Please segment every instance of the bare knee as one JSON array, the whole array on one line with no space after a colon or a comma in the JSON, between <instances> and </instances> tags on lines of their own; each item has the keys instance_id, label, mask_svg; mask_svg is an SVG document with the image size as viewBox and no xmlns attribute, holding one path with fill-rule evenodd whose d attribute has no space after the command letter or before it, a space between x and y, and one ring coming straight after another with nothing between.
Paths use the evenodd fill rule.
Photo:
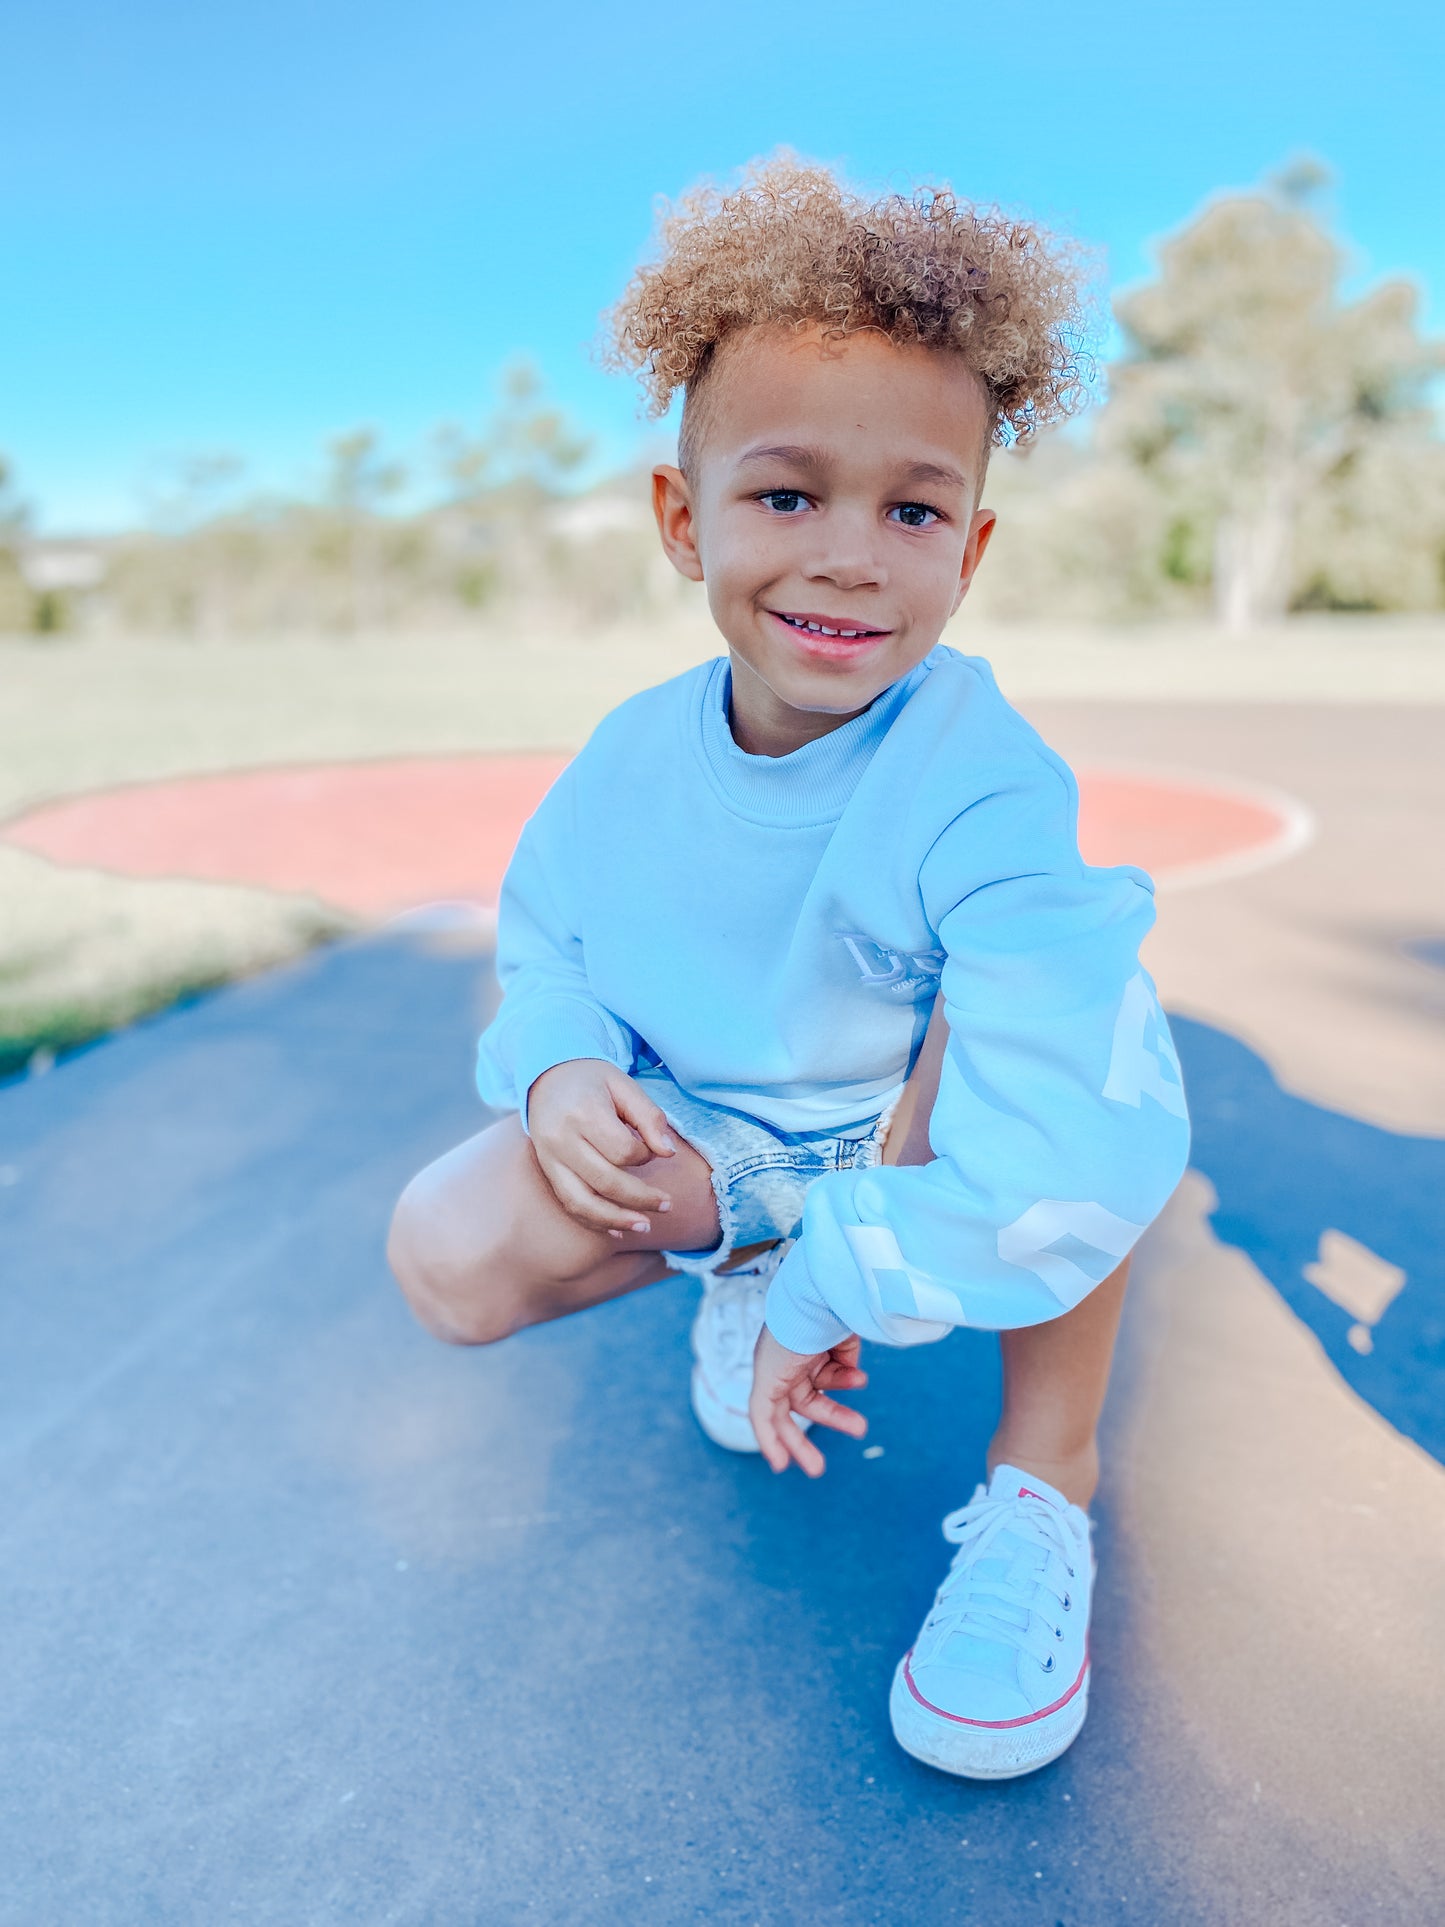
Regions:
<instances>
[{"instance_id":1,"label":"bare knee","mask_svg":"<svg viewBox=\"0 0 1445 1927\"><path fill-rule=\"evenodd\" d=\"M486 1235L459 1224L430 1166L409 1183L395 1207L387 1240L387 1261L414 1315L427 1331L445 1342L461 1345L490 1344L508 1336L528 1322L519 1294L510 1287L501 1253L491 1249Z\"/></svg>"},{"instance_id":2,"label":"bare knee","mask_svg":"<svg viewBox=\"0 0 1445 1927\"><path fill-rule=\"evenodd\" d=\"M395 1209L386 1246L391 1268L416 1317L430 1333L452 1344L491 1344L526 1326L563 1315L666 1275L654 1248L614 1242L571 1219L554 1196L513 1113L432 1162L408 1184ZM689 1154L703 1176L691 1188L716 1218L706 1163L693 1151ZM696 1212L683 1192L670 1231L689 1232Z\"/></svg>"}]
</instances>

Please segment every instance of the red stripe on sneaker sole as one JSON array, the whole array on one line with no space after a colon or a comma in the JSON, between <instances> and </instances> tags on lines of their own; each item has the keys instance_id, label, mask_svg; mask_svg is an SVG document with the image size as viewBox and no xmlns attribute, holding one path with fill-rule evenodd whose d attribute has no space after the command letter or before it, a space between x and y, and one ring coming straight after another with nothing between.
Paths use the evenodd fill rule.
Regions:
<instances>
[{"instance_id":1,"label":"red stripe on sneaker sole","mask_svg":"<svg viewBox=\"0 0 1445 1927\"><path fill-rule=\"evenodd\" d=\"M744 1408L738 1408L729 1404L712 1386L700 1362L696 1368L701 1382L707 1393L721 1409L731 1416L748 1419L750 1413Z\"/></svg>"},{"instance_id":2,"label":"red stripe on sneaker sole","mask_svg":"<svg viewBox=\"0 0 1445 1927\"><path fill-rule=\"evenodd\" d=\"M1034 1714L1009 1720L996 1721L976 1720L953 1714L933 1704L918 1689L911 1673L911 1650L905 1657L903 1665L904 1680L912 1697L928 1711L955 1723L992 1730L1015 1728L1030 1724L1058 1711L1072 1700L1082 1687L1089 1668L1089 1654L1086 1640L1086 1651L1079 1675L1067 1691L1057 1700Z\"/></svg>"}]
</instances>

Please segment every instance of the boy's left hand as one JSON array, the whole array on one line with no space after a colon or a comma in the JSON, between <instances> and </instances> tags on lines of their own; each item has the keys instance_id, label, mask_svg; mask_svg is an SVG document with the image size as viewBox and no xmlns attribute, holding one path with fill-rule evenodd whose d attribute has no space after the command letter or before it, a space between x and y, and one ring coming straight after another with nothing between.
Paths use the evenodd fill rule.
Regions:
<instances>
[{"instance_id":1,"label":"boy's left hand","mask_svg":"<svg viewBox=\"0 0 1445 1927\"><path fill-rule=\"evenodd\" d=\"M826 1460L789 1414L795 1411L817 1423L860 1439L867 1433L867 1419L860 1413L825 1395L831 1391L857 1389L867 1384L867 1374L859 1368L860 1338L851 1334L827 1352L810 1355L796 1353L782 1346L764 1325L757 1342L749 1415L763 1455L773 1472L783 1472L792 1459L810 1477L822 1476Z\"/></svg>"}]
</instances>

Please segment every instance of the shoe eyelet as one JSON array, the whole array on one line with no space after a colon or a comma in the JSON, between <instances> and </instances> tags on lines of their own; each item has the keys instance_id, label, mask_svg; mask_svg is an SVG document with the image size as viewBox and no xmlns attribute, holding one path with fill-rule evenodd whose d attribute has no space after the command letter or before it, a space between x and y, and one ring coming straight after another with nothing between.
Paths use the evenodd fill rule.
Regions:
<instances>
[{"instance_id":1,"label":"shoe eyelet","mask_svg":"<svg viewBox=\"0 0 1445 1927\"><path fill-rule=\"evenodd\" d=\"M1066 1567L1067 1574L1071 1579L1076 1576L1075 1569L1071 1566Z\"/></svg>"},{"instance_id":2,"label":"shoe eyelet","mask_svg":"<svg viewBox=\"0 0 1445 1927\"><path fill-rule=\"evenodd\" d=\"M1061 1641L1064 1637L1064 1630L1060 1627L1054 1629L1056 1639Z\"/></svg>"},{"instance_id":3,"label":"shoe eyelet","mask_svg":"<svg viewBox=\"0 0 1445 1927\"><path fill-rule=\"evenodd\" d=\"M1066 1594L1062 1602L1062 1608L1066 1613L1072 1610L1072 1602L1071 1595Z\"/></svg>"},{"instance_id":4,"label":"shoe eyelet","mask_svg":"<svg viewBox=\"0 0 1445 1927\"><path fill-rule=\"evenodd\" d=\"M1055 1668L1055 1657L1051 1654L1046 1662L1042 1664L1042 1670L1047 1673L1052 1672Z\"/></svg>"}]
</instances>

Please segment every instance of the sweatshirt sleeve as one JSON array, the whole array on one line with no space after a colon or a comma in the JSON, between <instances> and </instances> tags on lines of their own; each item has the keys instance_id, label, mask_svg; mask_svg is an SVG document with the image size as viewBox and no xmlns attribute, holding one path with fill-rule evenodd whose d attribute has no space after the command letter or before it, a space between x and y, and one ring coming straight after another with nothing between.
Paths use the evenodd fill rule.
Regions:
<instances>
[{"instance_id":1,"label":"sweatshirt sleeve","mask_svg":"<svg viewBox=\"0 0 1445 1927\"><path fill-rule=\"evenodd\" d=\"M527 1096L533 1082L556 1064L583 1057L605 1059L628 1071L634 1060L636 1033L594 997L587 980L577 901L576 760L558 776L525 826L504 877L499 902L496 968L503 995L500 1007L478 1042L476 1082L483 1101L495 1109L517 1109L527 1132Z\"/></svg>"},{"instance_id":2,"label":"sweatshirt sleeve","mask_svg":"<svg viewBox=\"0 0 1445 1927\"><path fill-rule=\"evenodd\" d=\"M1170 1196L1185 1168L1190 1134L1178 1060L1151 981L1138 962L1139 945L1154 921L1152 885L1137 869L1090 869L1077 853L1077 789L1065 766L1052 757L1007 776L951 823L930 848L919 873L925 907L945 954L940 989L950 1033L930 1125L931 1163L829 1173L809 1187L801 1232L769 1287L766 1323L783 1346L811 1354L851 1333L895 1346L934 1341L958 1325L1008 1330L1044 1322L1071 1309L1116 1268Z\"/></svg>"}]
</instances>

